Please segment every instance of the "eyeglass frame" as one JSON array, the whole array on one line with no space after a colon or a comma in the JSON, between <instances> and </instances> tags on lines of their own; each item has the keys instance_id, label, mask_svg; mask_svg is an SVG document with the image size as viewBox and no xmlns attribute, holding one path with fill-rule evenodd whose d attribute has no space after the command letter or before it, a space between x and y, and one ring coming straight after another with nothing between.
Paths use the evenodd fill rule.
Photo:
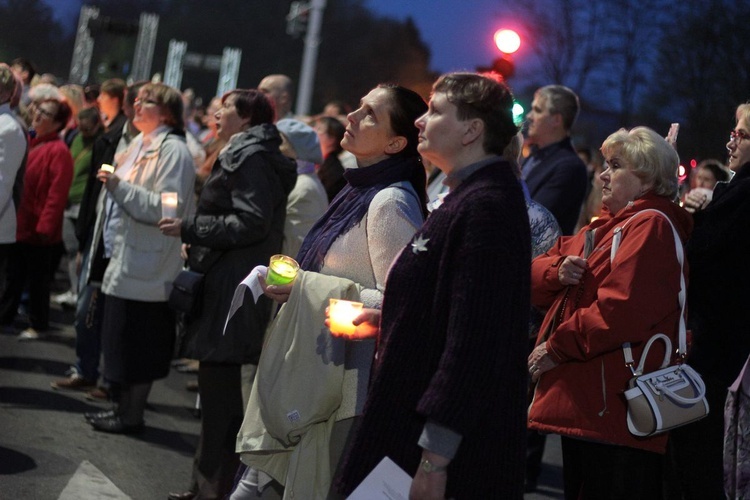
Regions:
<instances>
[{"instance_id":1,"label":"eyeglass frame","mask_svg":"<svg viewBox=\"0 0 750 500\"><path fill-rule=\"evenodd\" d=\"M151 99L146 99L142 100L138 98L136 98L133 103L134 108L135 107L140 107L157 106L160 104L156 101Z\"/></svg>"},{"instance_id":2,"label":"eyeglass frame","mask_svg":"<svg viewBox=\"0 0 750 500\"><path fill-rule=\"evenodd\" d=\"M742 140L750 139L750 134L748 134L743 131L734 129L730 133L729 143L735 143L738 147Z\"/></svg>"},{"instance_id":3,"label":"eyeglass frame","mask_svg":"<svg viewBox=\"0 0 750 500\"><path fill-rule=\"evenodd\" d=\"M54 121L55 117L56 117L57 113L46 110L40 106L38 106L34 109L36 113L40 113L44 116Z\"/></svg>"}]
</instances>

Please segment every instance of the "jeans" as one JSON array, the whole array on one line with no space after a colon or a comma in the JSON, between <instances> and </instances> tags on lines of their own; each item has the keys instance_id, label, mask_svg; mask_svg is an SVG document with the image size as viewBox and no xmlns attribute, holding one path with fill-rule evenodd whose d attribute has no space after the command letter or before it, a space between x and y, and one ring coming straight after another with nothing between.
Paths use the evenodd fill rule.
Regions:
<instances>
[{"instance_id":1,"label":"jeans","mask_svg":"<svg viewBox=\"0 0 750 500\"><path fill-rule=\"evenodd\" d=\"M85 285L80 288L74 324L76 335L76 351L77 359L76 368L79 374L87 380L94 382L98 380L100 372L99 367L101 352L101 328L105 296L98 285Z\"/></svg>"}]
</instances>

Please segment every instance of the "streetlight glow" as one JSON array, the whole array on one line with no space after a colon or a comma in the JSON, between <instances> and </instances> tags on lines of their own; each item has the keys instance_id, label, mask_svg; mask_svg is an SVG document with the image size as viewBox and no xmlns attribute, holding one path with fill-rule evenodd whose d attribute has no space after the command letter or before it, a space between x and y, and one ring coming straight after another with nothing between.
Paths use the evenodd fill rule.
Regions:
<instances>
[{"instance_id":1,"label":"streetlight glow","mask_svg":"<svg viewBox=\"0 0 750 500\"><path fill-rule=\"evenodd\" d=\"M515 31L508 29L500 29L494 33L494 40L496 45L500 51L506 54L511 54L515 52L519 49L521 43L520 36Z\"/></svg>"}]
</instances>

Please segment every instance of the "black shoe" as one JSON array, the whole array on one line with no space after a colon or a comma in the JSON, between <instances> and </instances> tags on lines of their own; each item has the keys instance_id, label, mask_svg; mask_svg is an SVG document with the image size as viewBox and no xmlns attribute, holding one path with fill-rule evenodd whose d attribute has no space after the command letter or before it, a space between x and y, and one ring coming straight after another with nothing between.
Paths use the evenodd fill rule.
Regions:
<instances>
[{"instance_id":1,"label":"black shoe","mask_svg":"<svg viewBox=\"0 0 750 500\"><path fill-rule=\"evenodd\" d=\"M103 432L117 434L133 434L142 432L145 428L143 421L137 424L131 425L124 424L120 416L112 416L112 417L94 420L91 423L94 429Z\"/></svg>"},{"instance_id":2,"label":"black shoe","mask_svg":"<svg viewBox=\"0 0 750 500\"><path fill-rule=\"evenodd\" d=\"M84 417L87 422L91 423L95 420L99 420L116 416L116 413L114 409L110 410L106 410L93 412L88 412L84 413Z\"/></svg>"},{"instance_id":3,"label":"black shoe","mask_svg":"<svg viewBox=\"0 0 750 500\"><path fill-rule=\"evenodd\" d=\"M168 500L192 500L196 497L196 493L189 491L180 493L176 492L170 492L168 495Z\"/></svg>"}]
</instances>

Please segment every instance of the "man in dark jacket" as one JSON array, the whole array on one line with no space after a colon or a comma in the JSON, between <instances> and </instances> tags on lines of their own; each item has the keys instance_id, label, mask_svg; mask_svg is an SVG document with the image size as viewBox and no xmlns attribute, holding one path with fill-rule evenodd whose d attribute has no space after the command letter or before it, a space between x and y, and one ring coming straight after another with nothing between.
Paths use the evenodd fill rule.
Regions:
<instances>
[{"instance_id":1,"label":"man in dark jacket","mask_svg":"<svg viewBox=\"0 0 750 500\"><path fill-rule=\"evenodd\" d=\"M133 103L140 87L144 83L137 83L130 86L124 95L113 92L109 94L109 104L118 104L118 112L111 117L107 129L95 142L92 150L91 165L76 224L76 235L80 250L77 257L78 269L85 269L83 262L91 258L101 257L88 255L92 242L97 202L103 184L96 179L96 175L102 164L110 164L114 162L115 153L126 149L132 139L139 132L131 125L134 114ZM106 265L91 265L92 272L81 280L77 304L75 321L77 362L71 369L70 377L52 382L51 386L55 389L80 390L89 391L88 396L94 399L107 398L107 388L97 388L96 384L99 377L99 365L101 350L101 336L100 327L104 295L100 293L100 278Z\"/></svg>"},{"instance_id":2,"label":"man in dark jacket","mask_svg":"<svg viewBox=\"0 0 750 500\"><path fill-rule=\"evenodd\" d=\"M572 235L578 220L582 204L589 184L586 166L577 154L571 143L570 132L579 111L579 97L569 88L559 85L549 85L538 89L535 93L531 110L527 115L528 128L527 139L531 147L531 154L523 164L522 173L532 199L546 208L553 214L559 225L563 235ZM539 473L546 437L534 431L530 431L529 435L526 478L527 491L534 491Z\"/></svg>"},{"instance_id":3,"label":"man in dark jacket","mask_svg":"<svg viewBox=\"0 0 750 500\"><path fill-rule=\"evenodd\" d=\"M528 128L527 139L533 151L523 164L522 173L532 199L552 212L560 226L564 235L571 235L575 227L586 192L588 181L586 167L573 148L570 138L570 132L578 113L579 103L577 95L569 88L559 85L550 85L538 89L535 93L531 111L527 115Z\"/></svg>"}]
</instances>

